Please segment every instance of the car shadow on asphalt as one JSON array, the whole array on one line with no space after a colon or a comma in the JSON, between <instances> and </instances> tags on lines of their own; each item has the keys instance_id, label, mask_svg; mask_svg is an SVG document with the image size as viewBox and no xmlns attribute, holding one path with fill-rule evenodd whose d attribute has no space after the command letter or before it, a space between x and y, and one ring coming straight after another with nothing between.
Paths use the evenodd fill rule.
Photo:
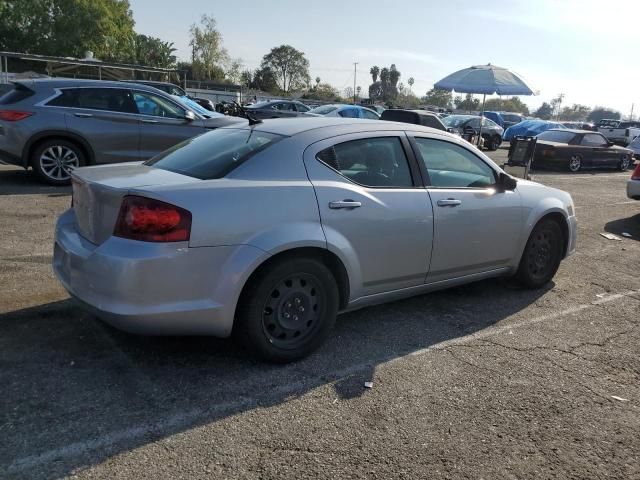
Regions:
<instances>
[{"instance_id":1,"label":"car shadow on asphalt","mask_svg":"<svg viewBox=\"0 0 640 480\"><path fill-rule=\"evenodd\" d=\"M127 334L109 327L67 300L11 312L0 316L0 352L3 393L0 397L2 435L0 441L0 470L20 476L32 476L34 472L45 477L66 476L80 468L101 463L114 455L190 429L258 408L277 406L325 385L332 385L334 394L327 397L327 405L368 394L363 382L375 381L375 370L378 365L449 340L478 332L519 312L533 304L554 285L536 291L519 289L505 279L494 279L454 288L341 315L331 336L320 350L304 360L289 365L272 365L255 361L231 341L204 337L146 337Z\"/></svg>"},{"instance_id":2,"label":"car shadow on asphalt","mask_svg":"<svg viewBox=\"0 0 640 480\"><path fill-rule=\"evenodd\" d=\"M21 168L9 169L4 168L0 170L0 196L5 195L21 195L48 194L48 196L67 196L71 194L71 186L62 187L47 185L39 181L35 174L31 171L28 171Z\"/></svg>"},{"instance_id":3,"label":"car shadow on asphalt","mask_svg":"<svg viewBox=\"0 0 640 480\"><path fill-rule=\"evenodd\" d=\"M606 232L615 234L619 236L638 241L640 241L640 214L637 214L630 217L614 220L606 223L604 229Z\"/></svg>"}]
</instances>

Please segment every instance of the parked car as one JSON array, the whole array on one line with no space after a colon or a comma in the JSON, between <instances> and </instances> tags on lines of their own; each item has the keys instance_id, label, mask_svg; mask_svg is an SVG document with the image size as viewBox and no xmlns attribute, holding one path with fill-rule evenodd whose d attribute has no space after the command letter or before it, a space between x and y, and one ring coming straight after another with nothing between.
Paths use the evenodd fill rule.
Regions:
<instances>
[{"instance_id":1,"label":"parked car","mask_svg":"<svg viewBox=\"0 0 640 480\"><path fill-rule=\"evenodd\" d=\"M365 104L360 104L361 107L366 108L375 112L381 115L386 109L385 107L381 105Z\"/></svg>"},{"instance_id":2,"label":"parked car","mask_svg":"<svg viewBox=\"0 0 640 480\"><path fill-rule=\"evenodd\" d=\"M62 79L39 79L15 82L12 90L0 98L0 160L34 170L41 180L52 185L65 185L70 182L72 169L86 165L145 160L184 140L221 126L248 122L244 119L222 116L206 118L172 96L147 85L102 81Z\"/></svg>"},{"instance_id":3,"label":"parked car","mask_svg":"<svg viewBox=\"0 0 640 480\"><path fill-rule=\"evenodd\" d=\"M640 135L640 122L630 121L621 121L616 123L609 123L608 126L599 126L597 130L610 141L627 147L634 139Z\"/></svg>"},{"instance_id":4,"label":"parked car","mask_svg":"<svg viewBox=\"0 0 640 480\"><path fill-rule=\"evenodd\" d=\"M461 135L467 134L469 130L473 128L473 135L480 135L480 117L473 115L450 115L442 119L443 124L448 128L452 128ZM502 141L502 137L504 130L494 122L487 118L483 118L482 135L484 140L484 144L488 150L493 151L498 149Z\"/></svg>"},{"instance_id":5,"label":"parked car","mask_svg":"<svg viewBox=\"0 0 640 480\"><path fill-rule=\"evenodd\" d=\"M626 147L633 151L634 157L635 158L640 158L640 136L638 136Z\"/></svg>"},{"instance_id":6,"label":"parked car","mask_svg":"<svg viewBox=\"0 0 640 480\"><path fill-rule=\"evenodd\" d=\"M494 162L459 137L417 125L380 121L310 118L265 120L256 126L222 128L192 139L144 163L82 168L73 171L73 206L57 221L53 263L55 274L71 295L104 320L121 329L139 333L235 336L252 352L267 360L282 362L299 359L316 349L328 335L339 312L491 277L513 275L524 287L539 288L554 276L562 258L575 252L576 222L571 195L553 188L508 176Z\"/></svg>"},{"instance_id":7,"label":"parked car","mask_svg":"<svg viewBox=\"0 0 640 480\"><path fill-rule=\"evenodd\" d=\"M502 112L490 111L484 111L484 115L487 119L488 118L501 127L504 128L504 119L501 113Z\"/></svg>"},{"instance_id":8,"label":"parked car","mask_svg":"<svg viewBox=\"0 0 640 480\"><path fill-rule=\"evenodd\" d=\"M535 119L529 119L521 122L506 129L503 135L503 140L512 142L516 136L528 136L533 137L547 130L554 129L561 129L565 127L561 123Z\"/></svg>"},{"instance_id":9,"label":"parked car","mask_svg":"<svg viewBox=\"0 0 640 480\"><path fill-rule=\"evenodd\" d=\"M448 131L447 130L439 116L434 113L422 110L385 109L379 118L382 120L395 121L425 126L444 131Z\"/></svg>"},{"instance_id":10,"label":"parked car","mask_svg":"<svg viewBox=\"0 0 640 480\"><path fill-rule=\"evenodd\" d=\"M593 131L597 131L592 123L576 121L563 121L562 124L565 128L572 129L586 130Z\"/></svg>"},{"instance_id":11,"label":"parked car","mask_svg":"<svg viewBox=\"0 0 640 480\"><path fill-rule=\"evenodd\" d=\"M330 105L322 105L311 110L304 115L309 116L341 117L351 118L379 119L380 115L372 110L357 105L341 104L332 104Z\"/></svg>"},{"instance_id":12,"label":"parked car","mask_svg":"<svg viewBox=\"0 0 640 480\"><path fill-rule=\"evenodd\" d=\"M253 117L261 119L272 118L279 118L296 117L301 115L306 112L310 111L310 108L298 101L277 100L275 101L271 101L261 102L245 107L246 109Z\"/></svg>"},{"instance_id":13,"label":"parked car","mask_svg":"<svg viewBox=\"0 0 640 480\"><path fill-rule=\"evenodd\" d=\"M638 163L635 168L630 179L627 182L627 194L628 198L636 200L640 200L640 163Z\"/></svg>"},{"instance_id":14,"label":"parked car","mask_svg":"<svg viewBox=\"0 0 640 480\"><path fill-rule=\"evenodd\" d=\"M507 112L500 112L503 119L503 123L502 128L506 129L523 121L527 118L522 115L517 113Z\"/></svg>"},{"instance_id":15,"label":"parked car","mask_svg":"<svg viewBox=\"0 0 640 480\"><path fill-rule=\"evenodd\" d=\"M583 169L600 168L615 168L626 171L631 163L633 152L628 149L615 145L599 133L590 131L565 129L561 130L551 129L537 135L537 139L532 168L557 168L568 169L574 173Z\"/></svg>"},{"instance_id":16,"label":"parked car","mask_svg":"<svg viewBox=\"0 0 640 480\"><path fill-rule=\"evenodd\" d=\"M137 83L154 87L171 95L175 95L179 97L186 97L192 100L208 111L215 111L215 105L213 101L207 98L199 97L195 97L187 94L185 90L174 84L169 82L165 82L145 80L127 80L128 83Z\"/></svg>"}]
</instances>

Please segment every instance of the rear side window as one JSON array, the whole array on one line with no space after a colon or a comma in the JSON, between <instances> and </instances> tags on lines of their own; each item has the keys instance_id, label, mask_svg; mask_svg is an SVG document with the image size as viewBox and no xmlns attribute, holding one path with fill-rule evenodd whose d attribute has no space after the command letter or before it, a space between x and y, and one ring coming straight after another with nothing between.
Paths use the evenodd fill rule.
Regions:
<instances>
[{"instance_id":1,"label":"rear side window","mask_svg":"<svg viewBox=\"0 0 640 480\"><path fill-rule=\"evenodd\" d=\"M109 88L71 88L62 90L61 94L47 103L48 106L54 106L100 110L128 113L137 113L130 91L125 89Z\"/></svg>"},{"instance_id":2,"label":"rear side window","mask_svg":"<svg viewBox=\"0 0 640 480\"><path fill-rule=\"evenodd\" d=\"M361 185L372 187L403 188L409 188L413 186L412 179L407 160L399 138L395 137L382 137L355 140L337 144L322 151L317 154L317 159L329 166L350 180Z\"/></svg>"},{"instance_id":3,"label":"rear side window","mask_svg":"<svg viewBox=\"0 0 640 480\"><path fill-rule=\"evenodd\" d=\"M209 179L222 178L253 155L263 150L284 137L280 135L248 129L224 129L215 130L197 137L192 138L175 146L144 163L158 168L205 180Z\"/></svg>"},{"instance_id":4,"label":"rear side window","mask_svg":"<svg viewBox=\"0 0 640 480\"><path fill-rule=\"evenodd\" d=\"M6 93L0 97L0 105L8 105L16 103L21 101L32 96L35 92L20 84L16 84L14 88Z\"/></svg>"}]
</instances>

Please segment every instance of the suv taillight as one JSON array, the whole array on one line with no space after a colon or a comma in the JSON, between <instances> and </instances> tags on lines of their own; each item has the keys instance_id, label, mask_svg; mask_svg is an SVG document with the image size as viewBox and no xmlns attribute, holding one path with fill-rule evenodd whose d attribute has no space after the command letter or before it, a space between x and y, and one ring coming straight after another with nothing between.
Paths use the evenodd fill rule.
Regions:
<instances>
[{"instance_id":1,"label":"suv taillight","mask_svg":"<svg viewBox=\"0 0 640 480\"><path fill-rule=\"evenodd\" d=\"M640 163L638 163L632 174L631 179L636 180L640 180Z\"/></svg>"},{"instance_id":2,"label":"suv taillight","mask_svg":"<svg viewBox=\"0 0 640 480\"><path fill-rule=\"evenodd\" d=\"M24 119L34 114L30 112L8 110L0 110L0 120L9 121L19 121Z\"/></svg>"},{"instance_id":3,"label":"suv taillight","mask_svg":"<svg viewBox=\"0 0 640 480\"><path fill-rule=\"evenodd\" d=\"M154 242L168 242L189 241L190 235L192 216L189 211L170 204L146 197L128 195L123 198L113 236L141 241Z\"/></svg>"}]
</instances>

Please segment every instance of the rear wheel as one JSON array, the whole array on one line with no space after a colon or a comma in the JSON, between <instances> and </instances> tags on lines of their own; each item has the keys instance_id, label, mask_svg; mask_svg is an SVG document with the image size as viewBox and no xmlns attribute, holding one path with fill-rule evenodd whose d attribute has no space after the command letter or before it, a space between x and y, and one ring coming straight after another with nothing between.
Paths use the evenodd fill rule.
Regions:
<instances>
[{"instance_id":1,"label":"rear wheel","mask_svg":"<svg viewBox=\"0 0 640 480\"><path fill-rule=\"evenodd\" d=\"M520 262L518 270L515 276L516 280L522 285L528 288L540 288L550 281L558 270L562 256L563 248L563 235L560 227L557 222L551 219L543 219L534 228L528 240Z\"/></svg>"},{"instance_id":2,"label":"rear wheel","mask_svg":"<svg viewBox=\"0 0 640 480\"><path fill-rule=\"evenodd\" d=\"M569 170L572 172L577 172L581 170L582 166L582 157L579 155L572 155L570 159L568 165Z\"/></svg>"},{"instance_id":3,"label":"rear wheel","mask_svg":"<svg viewBox=\"0 0 640 480\"><path fill-rule=\"evenodd\" d=\"M621 158L618 164L618 169L622 171L627 171L629 167L630 163L630 159L629 155L624 154Z\"/></svg>"},{"instance_id":4,"label":"rear wheel","mask_svg":"<svg viewBox=\"0 0 640 480\"><path fill-rule=\"evenodd\" d=\"M487 146L488 150L493 151L497 150L500 146L502 141L501 137L497 135L495 135L489 139L488 142Z\"/></svg>"},{"instance_id":5,"label":"rear wheel","mask_svg":"<svg viewBox=\"0 0 640 480\"><path fill-rule=\"evenodd\" d=\"M336 282L329 269L319 261L309 258L283 260L269 267L248 284L239 301L234 335L245 347L251 353L265 360L280 363L290 362L305 357L318 348L326 338L334 325L337 313L339 300Z\"/></svg>"},{"instance_id":6,"label":"rear wheel","mask_svg":"<svg viewBox=\"0 0 640 480\"><path fill-rule=\"evenodd\" d=\"M85 156L82 150L75 143L62 139L52 139L44 142L37 146L34 150L31 157L31 165L38 176L41 180L51 185L58 186L66 185L70 184L71 178L71 173L74 169L86 164Z\"/></svg>"}]
</instances>

